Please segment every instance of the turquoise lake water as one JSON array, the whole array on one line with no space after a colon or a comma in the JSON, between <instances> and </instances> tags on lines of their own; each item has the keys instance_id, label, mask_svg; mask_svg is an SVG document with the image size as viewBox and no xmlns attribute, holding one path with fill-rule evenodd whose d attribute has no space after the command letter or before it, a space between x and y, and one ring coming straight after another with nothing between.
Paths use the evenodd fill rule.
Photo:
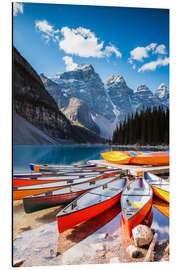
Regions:
<instances>
[{"instance_id":1,"label":"turquoise lake water","mask_svg":"<svg viewBox=\"0 0 180 270\"><path fill-rule=\"evenodd\" d=\"M43 146L44 145L39 146L33 146L29 145L27 146L21 145L23 146L13 146L13 167L14 173L16 172L29 171L29 163L38 163L42 164L46 163L53 164L85 164L89 160L100 159L101 157L100 153L111 150L110 146L100 145L76 145L54 146L49 145Z\"/></svg>"}]
</instances>

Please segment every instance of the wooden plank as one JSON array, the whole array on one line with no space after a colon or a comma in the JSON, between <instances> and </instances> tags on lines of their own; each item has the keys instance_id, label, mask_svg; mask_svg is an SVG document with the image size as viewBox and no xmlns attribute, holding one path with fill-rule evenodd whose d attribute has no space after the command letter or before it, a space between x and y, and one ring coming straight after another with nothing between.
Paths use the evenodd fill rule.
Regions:
<instances>
[{"instance_id":1,"label":"wooden plank","mask_svg":"<svg viewBox=\"0 0 180 270\"><path fill-rule=\"evenodd\" d=\"M148 251L144 260L144 262L154 261L153 260L153 251L156 243L158 239L158 235L156 232L153 237L153 239L149 247Z\"/></svg>"},{"instance_id":2,"label":"wooden plank","mask_svg":"<svg viewBox=\"0 0 180 270\"><path fill-rule=\"evenodd\" d=\"M118 169L118 168L122 170L129 170L129 172L133 175L137 175L137 172L151 172L155 174L164 173L170 172L169 171L169 166L154 166L136 165L132 165L126 164L128 165L123 164L119 164L111 163L105 160L91 160L86 163L88 164L93 164L107 166Z\"/></svg>"}]
</instances>

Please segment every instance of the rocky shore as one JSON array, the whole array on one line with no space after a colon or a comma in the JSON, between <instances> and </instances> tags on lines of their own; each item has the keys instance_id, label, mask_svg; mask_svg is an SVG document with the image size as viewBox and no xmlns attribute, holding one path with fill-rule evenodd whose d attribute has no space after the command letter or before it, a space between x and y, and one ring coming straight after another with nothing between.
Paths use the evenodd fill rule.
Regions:
<instances>
[{"instance_id":1,"label":"rocky shore","mask_svg":"<svg viewBox=\"0 0 180 270\"><path fill-rule=\"evenodd\" d=\"M128 256L122 241L122 231L120 223L120 206L117 205L106 212L106 215L102 214L82 224L78 225L71 229L59 235L57 231L56 215L62 207L55 207L30 214L25 214L23 208L22 201L17 201L13 203L13 210L14 214L13 219L13 229L14 251L13 258L14 263L22 263L22 266L61 265L70 264L68 265L79 264L101 264L127 262L142 262L145 260L149 245L143 247L136 247L138 252L135 254L139 256ZM157 241L157 242L153 250L153 261L169 261L169 243L167 239L166 241ZM131 238L131 245L136 246L134 241Z\"/></svg>"}]
</instances>

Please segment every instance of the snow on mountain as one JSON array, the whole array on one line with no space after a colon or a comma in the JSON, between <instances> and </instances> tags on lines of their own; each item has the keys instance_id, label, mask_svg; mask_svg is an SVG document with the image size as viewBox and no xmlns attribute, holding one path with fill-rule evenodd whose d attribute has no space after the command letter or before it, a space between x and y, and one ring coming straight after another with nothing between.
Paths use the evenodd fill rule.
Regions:
<instances>
[{"instance_id":1,"label":"snow on mountain","mask_svg":"<svg viewBox=\"0 0 180 270\"><path fill-rule=\"evenodd\" d=\"M151 107L162 105L166 108L169 104L169 91L165 84L161 84L153 93L146 85L141 85L134 90L127 86L125 79L122 75L112 76L103 83L99 75L95 71L92 65L86 64L85 65L81 65L74 69L74 70L62 73L58 73L51 78L47 78L43 75L41 78L47 90L54 98L58 104L60 109L65 110L72 103L69 103L72 98L76 98L82 101L84 105L88 107L88 114L89 116L87 125L89 125L90 118L99 127L101 136L108 138L112 137L113 131L118 123L126 118L128 114L131 114L142 109L142 108ZM71 120L71 113L73 110L68 109L68 116ZM86 123L85 118L83 118L84 126ZM78 122L78 114L76 111L76 117ZM81 118L82 120L82 113Z\"/></svg>"}]
</instances>

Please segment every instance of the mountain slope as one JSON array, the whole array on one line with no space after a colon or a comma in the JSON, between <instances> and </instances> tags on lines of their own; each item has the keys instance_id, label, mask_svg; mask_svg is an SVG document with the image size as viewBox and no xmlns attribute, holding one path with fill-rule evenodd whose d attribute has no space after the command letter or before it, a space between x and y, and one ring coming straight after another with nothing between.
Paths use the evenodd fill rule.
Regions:
<instances>
[{"instance_id":1,"label":"mountain slope","mask_svg":"<svg viewBox=\"0 0 180 270\"><path fill-rule=\"evenodd\" d=\"M40 77L30 65L20 54L14 47L13 49L13 111L18 115L22 117L27 121L37 128L41 130L50 137L54 140L63 139L69 140L73 140L79 142L87 142L92 141L91 133L86 131L86 128L82 135L79 133L83 131L75 128L61 111L53 98L46 90L42 81ZM101 139L97 137L95 138L92 132L92 138L99 140ZM17 121L15 119L14 123L16 128Z\"/></svg>"}]
</instances>

